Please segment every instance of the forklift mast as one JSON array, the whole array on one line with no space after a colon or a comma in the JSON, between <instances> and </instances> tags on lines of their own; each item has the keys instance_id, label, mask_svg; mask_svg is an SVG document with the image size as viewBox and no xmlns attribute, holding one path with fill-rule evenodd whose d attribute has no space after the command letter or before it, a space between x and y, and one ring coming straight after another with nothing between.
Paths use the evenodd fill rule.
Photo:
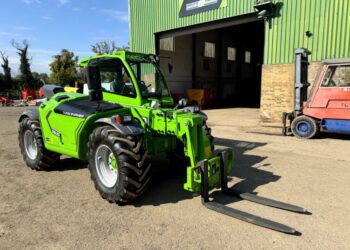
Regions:
<instances>
[{"instance_id":1,"label":"forklift mast","mask_svg":"<svg viewBox=\"0 0 350 250\"><path fill-rule=\"evenodd\" d=\"M299 48L295 49L295 68L294 72L295 75L294 80L295 78L294 93L294 114L295 116L301 113L303 109L303 103L307 101L308 95L307 91L310 84L308 81L308 57L311 53L310 51L304 48Z\"/></svg>"}]
</instances>

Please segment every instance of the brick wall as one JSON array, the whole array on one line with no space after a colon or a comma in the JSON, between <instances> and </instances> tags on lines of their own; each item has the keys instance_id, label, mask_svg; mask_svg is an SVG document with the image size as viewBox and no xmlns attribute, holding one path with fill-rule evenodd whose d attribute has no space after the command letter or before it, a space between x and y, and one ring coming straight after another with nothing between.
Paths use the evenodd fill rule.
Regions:
<instances>
[{"instance_id":1,"label":"brick wall","mask_svg":"<svg viewBox=\"0 0 350 250\"><path fill-rule=\"evenodd\" d=\"M291 112L293 108L294 96L294 64L281 64L269 65L265 64L267 65L263 65L262 72L262 79L261 100L260 115L262 121L269 121L273 122L277 121L281 121L281 114L286 111ZM321 62L314 62L309 65L309 82L313 84ZM308 88L311 89L311 86Z\"/></svg>"}]
</instances>

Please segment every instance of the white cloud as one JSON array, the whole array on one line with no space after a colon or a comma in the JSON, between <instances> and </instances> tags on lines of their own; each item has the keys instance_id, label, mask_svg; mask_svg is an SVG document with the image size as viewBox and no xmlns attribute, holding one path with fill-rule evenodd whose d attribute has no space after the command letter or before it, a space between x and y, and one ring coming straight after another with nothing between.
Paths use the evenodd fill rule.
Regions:
<instances>
[{"instance_id":1,"label":"white cloud","mask_svg":"<svg viewBox=\"0 0 350 250\"><path fill-rule=\"evenodd\" d=\"M30 61L31 67L31 71L33 72L46 73L50 73L50 69L49 65L53 60L53 56L59 54L61 50L53 50L29 47L28 54ZM7 56L9 56L9 62L11 69L12 75L17 75L19 72L19 65L20 67L19 57L16 52L16 49L10 46L0 43L0 50L6 53ZM94 54L90 51L76 50L71 50L77 57L78 55L80 59Z\"/></svg>"},{"instance_id":2,"label":"white cloud","mask_svg":"<svg viewBox=\"0 0 350 250\"><path fill-rule=\"evenodd\" d=\"M57 51L42 49L29 49L30 53L37 54L48 55L52 55L57 54Z\"/></svg>"},{"instance_id":3,"label":"white cloud","mask_svg":"<svg viewBox=\"0 0 350 250\"><path fill-rule=\"evenodd\" d=\"M104 9L101 11L105 13L106 14L107 14L113 18L114 18L122 22L129 22L129 16L128 12L116 10L110 9Z\"/></svg>"},{"instance_id":4,"label":"white cloud","mask_svg":"<svg viewBox=\"0 0 350 250\"><path fill-rule=\"evenodd\" d=\"M70 0L57 0L59 4L60 6L61 4L61 6L66 4L70 2Z\"/></svg>"},{"instance_id":5,"label":"white cloud","mask_svg":"<svg viewBox=\"0 0 350 250\"><path fill-rule=\"evenodd\" d=\"M8 32L0 31L0 36L7 36L12 35L12 34Z\"/></svg>"},{"instance_id":6,"label":"white cloud","mask_svg":"<svg viewBox=\"0 0 350 250\"><path fill-rule=\"evenodd\" d=\"M16 36L20 36L20 34L8 32L2 31L0 31L0 37L3 36L3 37L8 36L13 36L11 37L15 36L18 37Z\"/></svg>"},{"instance_id":7,"label":"white cloud","mask_svg":"<svg viewBox=\"0 0 350 250\"><path fill-rule=\"evenodd\" d=\"M22 26L14 26L14 29L17 30L21 30L26 31L27 30L31 30L31 28L30 27Z\"/></svg>"},{"instance_id":8,"label":"white cloud","mask_svg":"<svg viewBox=\"0 0 350 250\"><path fill-rule=\"evenodd\" d=\"M22 2L28 5L35 4L39 4L42 2L39 0L21 0Z\"/></svg>"},{"instance_id":9,"label":"white cloud","mask_svg":"<svg viewBox=\"0 0 350 250\"><path fill-rule=\"evenodd\" d=\"M35 60L34 57L31 63L31 70L32 72L45 73L50 73L50 66L49 66L52 62L52 60Z\"/></svg>"},{"instance_id":10,"label":"white cloud","mask_svg":"<svg viewBox=\"0 0 350 250\"><path fill-rule=\"evenodd\" d=\"M34 72L44 73L48 73L50 72L49 65L52 61L52 55L56 54L58 52L50 51L51 50L33 49L29 48L29 54L28 54L30 61L31 67L31 71ZM11 74L15 75L19 74L19 65L20 67L19 57L16 52L16 49L12 47L7 47L3 49L3 50L9 58L9 63L11 70Z\"/></svg>"},{"instance_id":11,"label":"white cloud","mask_svg":"<svg viewBox=\"0 0 350 250\"><path fill-rule=\"evenodd\" d=\"M54 20L54 18L50 16L41 16L41 19L50 21Z\"/></svg>"}]
</instances>

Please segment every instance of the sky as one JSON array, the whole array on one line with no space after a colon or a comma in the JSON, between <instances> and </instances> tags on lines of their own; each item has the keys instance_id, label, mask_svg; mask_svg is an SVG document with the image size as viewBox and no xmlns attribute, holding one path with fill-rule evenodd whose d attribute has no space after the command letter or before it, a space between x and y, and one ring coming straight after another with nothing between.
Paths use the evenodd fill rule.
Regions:
<instances>
[{"instance_id":1,"label":"sky","mask_svg":"<svg viewBox=\"0 0 350 250\"><path fill-rule=\"evenodd\" d=\"M11 39L20 42L25 39L29 41L30 46L28 52L31 59L31 72L50 73L49 64L53 61L52 56L58 54L63 49L67 49L74 52L79 58L83 58L92 55L91 45L97 42L106 40L115 41L117 46L127 45L129 41L129 27L128 0L1 0L0 29L0 51L5 52L9 57L10 65L13 75L17 74L19 70L19 57L11 44Z\"/></svg>"}]
</instances>

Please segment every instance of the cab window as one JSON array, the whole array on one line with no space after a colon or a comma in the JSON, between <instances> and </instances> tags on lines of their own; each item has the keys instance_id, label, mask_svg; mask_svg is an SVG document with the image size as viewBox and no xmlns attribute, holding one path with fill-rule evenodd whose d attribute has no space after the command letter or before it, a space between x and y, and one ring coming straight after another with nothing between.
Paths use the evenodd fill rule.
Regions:
<instances>
[{"instance_id":1,"label":"cab window","mask_svg":"<svg viewBox=\"0 0 350 250\"><path fill-rule=\"evenodd\" d=\"M350 65L339 65L335 66L329 66L321 84L321 87L350 87Z\"/></svg>"},{"instance_id":2,"label":"cab window","mask_svg":"<svg viewBox=\"0 0 350 250\"><path fill-rule=\"evenodd\" d=\"M130 97L136 97L136 92L131 80L131 78L128 72L121 61L118 59L113 58L100 63L100 71L102 87L104 91Z\"/></svg>"}]
</instances>

